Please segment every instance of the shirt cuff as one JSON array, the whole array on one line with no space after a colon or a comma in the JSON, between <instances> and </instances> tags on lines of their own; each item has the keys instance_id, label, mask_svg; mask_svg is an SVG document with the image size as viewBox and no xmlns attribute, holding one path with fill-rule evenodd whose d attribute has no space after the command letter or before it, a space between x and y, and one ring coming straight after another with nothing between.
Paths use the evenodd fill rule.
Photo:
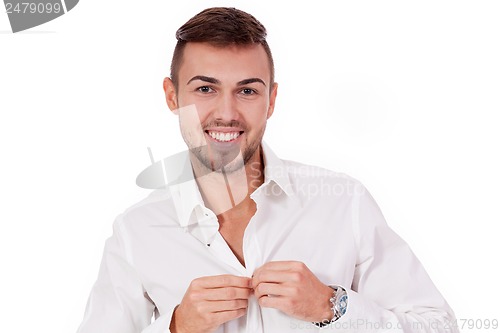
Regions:
<instances>
[{"instance_id":1,"label":"shirt cuff","mask_svg":"<svg viewBox=\"0 0 500 333\"><path fill-rule=\"evenodd\" d=\"M374 302L369 300L352 290L344 288L347 292L348 300L347 309L344 315L342 316L336 321L326 326L330 329L334 329L335 332L344 333L350 332L349 333L361 331L364 332L379 332L388 329L394 332L401 332L398 329L398 319L391 311L382 308Z\"/></svg>"}]
</instances>

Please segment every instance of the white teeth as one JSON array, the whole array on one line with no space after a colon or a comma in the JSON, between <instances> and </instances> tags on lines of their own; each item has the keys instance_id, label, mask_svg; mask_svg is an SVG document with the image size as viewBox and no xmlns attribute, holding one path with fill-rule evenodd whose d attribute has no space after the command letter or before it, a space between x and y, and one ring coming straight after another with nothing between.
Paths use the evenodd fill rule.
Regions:
<instances>
[{"instance_id":1,"label":"white teeth","mask_svg":"<svg viewBox=\"0 0 500 333\"><path fill-rule=\"evenodd\" d=\"M240 134L239 132L223 133L222 132L208 131L208 134L214 139L221 142L226 142L231 141L237 138Z\"/></svg>"}]
</instances>

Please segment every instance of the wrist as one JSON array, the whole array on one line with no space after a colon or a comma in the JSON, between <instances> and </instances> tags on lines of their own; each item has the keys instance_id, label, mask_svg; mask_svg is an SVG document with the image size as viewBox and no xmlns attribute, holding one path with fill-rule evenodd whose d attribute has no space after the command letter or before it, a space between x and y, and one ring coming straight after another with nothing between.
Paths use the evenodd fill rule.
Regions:
<instances>
[{"instance_id":1,"label":"wrist","mask_svg":"<svg viewBox=\"0 0 500 333\"><path fill-rule=\"evenodd\" d=\"M329 319L326 318L320 322L313 322L318 327L324 327L334 322L344 315L347 310L348 298L347 292L343 287L337 286L329 286L331 295L329 299L330 307L330 312Z\"/></svg>"},{"instance_id":2,"label":"wrist","mask_svg":"<svg viewBox=\"0 0 500 333\"><path fill-rule=\"evenodd\" d=\"M178 304L174 309L172 313L172 315L169 327L169 331L172 333L181 333L178 329L177 331L176 322L176 316L177 310L179 306Z\"/></svg>"},{"instance_id":3,"label":"wrist","mask_svg":"<svg viewBox=\"0 0 500 333\"><path fill-rule=\"evenodd\" d=\"M332 297L332 288L328 286L325 285L325 286L324 290L322 294L321 310L321 315L319 318L321 322L333 320L332 304L330 300Z\"/></svg>"}]
</instances>

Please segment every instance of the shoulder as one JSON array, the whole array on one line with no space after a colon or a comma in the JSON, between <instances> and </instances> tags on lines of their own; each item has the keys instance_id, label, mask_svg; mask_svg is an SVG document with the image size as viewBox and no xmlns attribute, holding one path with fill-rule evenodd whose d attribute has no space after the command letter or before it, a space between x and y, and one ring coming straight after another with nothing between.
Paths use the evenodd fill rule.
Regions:
<instances>
[{"instance_id":1,"label":"shoulder","mask_svg":"<svg viewBox=\"0 0 500 333\"><path fill-rule=\"evenodd\" d=\"M164 189L152 191L148 196L124 210L117 218L115 222L115 226L130 228L140 228L154 225L175 224L177 218L175 208L170 191Z\"/></svg>"},{"instance_id":2,"label":"shoulder","mask_svg":"<svg viewBox=\"0 0 500 333\"><path fill-rule=\"evenodd\" d=\"M286 160L282 160L283 164L290 179L290 182L296 186L309 186L311 187L318 186L324 191L330 192L333 194L340 194L355 191L358 193L364 192L365 188L361 182L345 173L340 172L317 166L307 164L295 161Z\"/></svg>"}]
</instances>

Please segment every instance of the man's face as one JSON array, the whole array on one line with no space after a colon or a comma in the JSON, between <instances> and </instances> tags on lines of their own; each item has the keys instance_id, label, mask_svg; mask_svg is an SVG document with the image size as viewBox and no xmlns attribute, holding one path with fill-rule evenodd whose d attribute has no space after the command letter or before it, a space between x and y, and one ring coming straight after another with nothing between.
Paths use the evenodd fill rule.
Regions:
<instances>
[{"instance_id":1,"label":"man's face","mask_svg":"<svg viewBox=\"0 0 500 333\"><path fill-rule=\"evenodd\" d=\"M224 171L229 172L236 170L246 164L260 159L259 148L264 133L267 120L273 112L277 88L276 84L270 90L270 68L266 52L261 45L216 47L206 43L188 43L184 50L182 62L178 74L178 88L172 92L172 82L167 79L164 84L170 109L187 107L194 104L196 108L187 108L179 110L181 133L188 147L205 167L218 172L224 166Z\"/></svg>"}]
</instances>

